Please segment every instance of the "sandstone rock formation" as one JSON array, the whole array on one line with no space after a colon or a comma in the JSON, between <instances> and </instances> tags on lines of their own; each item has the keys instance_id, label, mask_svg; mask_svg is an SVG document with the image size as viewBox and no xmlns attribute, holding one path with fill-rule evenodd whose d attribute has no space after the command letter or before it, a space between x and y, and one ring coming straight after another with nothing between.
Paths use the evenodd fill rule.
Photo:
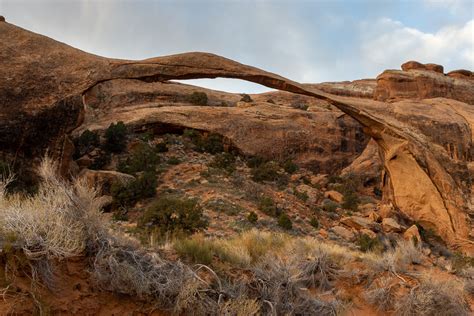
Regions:
<instances>
[{"instance_id":1,"label":"sandstone rock formation","mask_svg":"<svg viewBox=\"0 0 474 316\"><path fill-rule=\"evenodd\" d=\"M437 232L450 246L472 252L473 242L469 239L470 225L468 214L472 209L470 204L471 180L468 164L472 159L472 134L474 94L473 80L445 75L430 69L440 70L436 67L403 71L387 71L378 77L373 101L367 98L331 94L311 85L303 85L274 74L215 55L204 53L188 53L136 61L114 60L88 54L53 40L24 30L8 23L0 23L0 142L0 147L6 151L32 156L43 154L46 149L64 161L69 161L63 154L66 135L82 125L89 105L87 96L98 84L121 79L134 79L146 82L164 82L175 79L212 78L221 77L247 80L273 88L320 99L338 108L364 126L364 132L375 140L379 147L384 167L383 181L385 198L393 203L405 217ZM184 114L182 120L189 119Z\"/></svg>"}]
</instances>

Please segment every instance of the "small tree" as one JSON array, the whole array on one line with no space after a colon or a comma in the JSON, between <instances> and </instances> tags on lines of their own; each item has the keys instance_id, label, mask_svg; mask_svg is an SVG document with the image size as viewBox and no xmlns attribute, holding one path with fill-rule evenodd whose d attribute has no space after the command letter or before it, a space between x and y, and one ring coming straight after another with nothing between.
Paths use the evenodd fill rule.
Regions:
<instances>
[{"instance_id":1,"label":"small tree","mask_svg":"<svg viewBox=\"0 0 474 316\"><path fill-rule=\"evenodd\" d=\"M258 218L258 215L253 211L252 211L248 214L247 219L248 221L253 224L257 222Z\"/></svg>"},{"instance_id":2,"label":"small tree","mask_svg":"<svg viewBox=\"0 0 474 316\"><path fill-rule=\"evenodd\" d=\"M115 153L119 153L123 151L126 147L127 128L123 122L120 121L115 124L113 122L108 128L105 133L106 142L104 147L108 151Z\"/></svg>"},{"instance_id":3,"label":"small tree","mask_svg":"<svg viewBox=\"0 0 474 316\"><path fill-rule=\"evenodd\" d=\"M203 217L203 208L193 199L184 199L174 196L162 196L146 210L141 220L142 225L151 225L157 228L161 232L177 232L192 233L206 228L208 224L206 220Z\"/></svg>"},{"instance_id":4,"label":"small tree","mask_svg":"<svg viewBox=\"0 0 474 316\"><path fill-rule=\"evenodd\" d=\"M291 220L288 216L287 214L283 213L278 217L278 225L283 228L287 230L291 230L292 228L292 224Z\"/></svg>"}]
</instances>

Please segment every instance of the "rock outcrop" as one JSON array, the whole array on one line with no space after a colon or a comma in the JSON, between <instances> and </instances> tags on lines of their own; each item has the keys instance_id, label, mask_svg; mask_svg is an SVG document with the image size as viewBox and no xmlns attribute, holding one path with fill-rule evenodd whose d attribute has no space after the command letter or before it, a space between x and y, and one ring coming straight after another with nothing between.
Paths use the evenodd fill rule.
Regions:
<instances>
[{"instance_id":1,"label":"rock outcrop","mask_svg":"<svg viewBox=\"0 0 474 316\"><path fill-rule=\"evenodd\" d=\"M65 136L83 123L87 104L84 99L95 86L104 82L121 79L136 79L146 82L163 82L174 79L215 78L220 77L247 80L276 89L309 96L322 100L339 109L359 122L364 128L364 132L375 140L379 147L384 167L383 179L384 198L392 202L404 216L434 230L452 247L472 252L473 242L469 238L470 225L468 214L472 210L469 202L471 194L471 175L467 166L472 159L472 133L474 94L474 86L470 80L447 76L431 70L387 71L378 77L374 100L330 94L310 85L303 85L274 74L215 55L204 53L189 53L155 58L139 61L115 60L91 55L45 37L24 30L8 23L0 23L0 147L7 151L33 155L44 153L47 148L60 157ZM406 99L412 99L392 103L382 102L391 99ZM456 131L448 135L447 130Z\"/></svg>"}]
</instances>

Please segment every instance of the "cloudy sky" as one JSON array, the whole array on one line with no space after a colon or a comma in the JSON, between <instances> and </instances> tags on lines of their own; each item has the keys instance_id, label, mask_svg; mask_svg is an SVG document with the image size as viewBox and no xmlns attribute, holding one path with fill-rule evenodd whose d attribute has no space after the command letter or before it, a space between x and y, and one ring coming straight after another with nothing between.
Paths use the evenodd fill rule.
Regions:
<instances>
[{"instance_id":1,"label":"cloudy sky","mask_svg":"<svg viewBox=\"0 0 474 316\"><path fill-rule=\"evenodd\" d=\"M140 59L189 51L207 51L271 71L301 82L338 81L374 77L384 69L397 68L406 60L415 60L443 64L446 70L463 68L474 70L474 0L305 0L164 0L0 0L0 15L4 15L8 22L51 37L83 50L108 57L131 59ZM232 92L257 92L267 90L261 86L230 80L199 80L192 83Z\"/></svg>"}]
</instances>

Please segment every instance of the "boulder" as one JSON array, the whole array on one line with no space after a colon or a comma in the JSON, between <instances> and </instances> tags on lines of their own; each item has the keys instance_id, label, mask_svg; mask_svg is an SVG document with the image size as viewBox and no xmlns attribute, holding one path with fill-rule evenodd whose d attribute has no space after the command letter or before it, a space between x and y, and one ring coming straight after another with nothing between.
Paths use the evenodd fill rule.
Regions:
<instances>
[{"instance_id":1,"label":"boulder","mask_svg":"<svg viewBox=\"0 0 474 316\"><path fill-rule=\"evenodd\" d=\"M324 197L332 200L338 203L342 203L343 199L343 194L342 194L339 192L332 190L328 191L327 190L324 194Z\"/></svg>"},{"instance_id":2,"label":"boulder","mask_svg":"<svg viewBox=\"0 0 474 316\"><path fill-rule=\"evenodd\" d=\"M386 218L391 217L396 214L396 212L391 204L382 204L379 206L378 213L381 218Z\"/></svg>"},{"instance_id":3,"label":"boulder","mask_svg":"<svg viewBox=\"0 0 474 316\"><path fill-rule=\"evenodd\" d=\"M79 177L85 179L88 184L95 188L101 189L103 193L109 193L110 187L115 183L125 183L131 181L135 179L135 177L131 175L114 171L99 170L95 170L83 169L79 175Z\"/></svg>"},{"instance_id":4,"label":"boulder","mask_svg":"<svg viewBox=\"0 0 474 316\"><path fill-rule=\"evenodd\" d=\"M369 229L362 229L358 232L360 232L360 234L364 234L368 236L373 239L377 237L377 234L376 233Z\"/></svg>"},{"instance_id":5,"label":"boulder","mask_svg":"<svg viewBox=\"0 0 474 316\"><path fill-rule=\"evenodd\" d=\"M426 70L433 71L439 73L444 74L444 67L441 65L430 63L426 64L425 65Z\"/></svg>"},{"instance_id":6,"label":"boulder","mask_svg":"<svg viewBox=\"0 0 474 316\"><path fill-rule=\"evenodd\" d=\"M408 241L412 241L416 238L417 242L421 242L422 241L421 237L419 233L418 227L415 225L413 225L407 229L403 234L403 238Z\"/></svg>"},{"instance_id":7,"label":"boulder","mask_svg":"<svg viewBox=\"0 0 474 316\"><path fill-rule=\"evenodd\" d=\"M387 218L384 218L382 221L382 227L384 231L384 232L388 233L393 232L397 232L395 233L401 232L402 228L398 222L393 218L389 218L391 217Z\"/></svg>"},{"instance_id":8,"label":"boulder","mask_svg":"<svg viewBox=\"0 0 474 316\"><path fill-rule=\"evenodd\" d=\"M367 218L362 217L358 216L351 216L343 218L340 221L341 223L355 229L359 230L364 228L365 229L369 229L374 226L374 222Z\"/></svg>"},{"instance_id":9,"label":"boulder","mask_svg":"<svg viewBox=\"0 0 474 316\"><path fill-rule=\"evenodd\" d=\"M410 61L406 62L401 65L401 69L404 71L415 70L426 70L426 68L423 64L416 61Z\"/></svg>"},{"instance_id":10,"label":"boulder","mask_svg":"<svg viewBox=\"0 0 474 316\"><path fill-rule=\"evenodd\" d=\"M348 241L353 240L355 236L353 232L341 226L335 226L330 229L334 232L334 233Z\"/></svg>"},{"instance_id":11,"label":"boulder","mask_svg":"<svg viewBox=\"0 0 474 316\"><path fill-rule=\"evenodd\" d=\"M369 213L368 217L371 221L375 222L379 222L381 221L381 217L377 212L373 211Z\"/></svg>"}]
</instances>

